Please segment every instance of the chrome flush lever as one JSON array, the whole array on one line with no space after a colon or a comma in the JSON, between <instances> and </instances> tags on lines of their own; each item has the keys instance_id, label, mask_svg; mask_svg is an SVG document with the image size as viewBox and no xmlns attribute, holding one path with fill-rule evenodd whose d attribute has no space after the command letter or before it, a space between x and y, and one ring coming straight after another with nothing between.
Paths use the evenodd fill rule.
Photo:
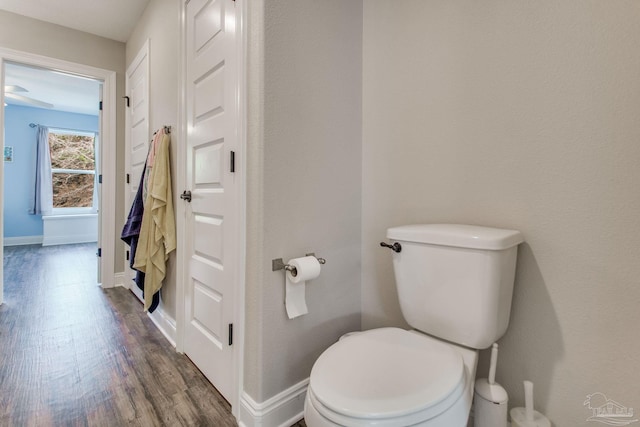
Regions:
<instances>
[{"instance_id":1,"label":"chrome flush lever","mask_svg":"<svg viewBox=\"0 0 640 427\"><path fill-rule=\"evenodd\" d=\"M388 244L384 242L380 242L380 246L389 248L395 252L397 253L401 252L402 248L400 244L401 243L396 242L392 245Z\"/></svg>"}]
</instances>

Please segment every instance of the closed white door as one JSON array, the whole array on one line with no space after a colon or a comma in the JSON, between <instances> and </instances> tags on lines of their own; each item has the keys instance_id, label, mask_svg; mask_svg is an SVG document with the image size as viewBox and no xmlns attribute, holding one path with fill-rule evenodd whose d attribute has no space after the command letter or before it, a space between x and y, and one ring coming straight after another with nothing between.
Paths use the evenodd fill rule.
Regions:
<instances>
[{"instance_id":1,"label":"closed white door","mask_svg":"<svg viewBox=\"0 0 640 427\"><path fill-rule=\"evenodd\" d=\"M126 76L127 110L126 123L127 139L126 162L126 193L127 197L126 210L127 215L135 197L143 171L150 141L149 122L149 86L148 82L149 74L149 44L148 39L127 70ZM144 301L141 290L134 284L135 271L129 268L129 260L125 260L125 279L126 283L132 291L140 300ZM128 252L128 257L132 256Z\"/></svg>"},{"instance_id":2,"label":"closed white door","mask_svg":"<svg viewBox=\"0 0 640 427\"><path fill-rule=\"evenodd\" d=\"M187 129L186 154L186 191L191 191L191 202L186 201L185 242L188 263L185 296L185 322L184 351L227 400L231 401L234 387L232 329L234 318L233 290L236 284L237 252L239 235L238 208L239 187L234 172L233 158L237 143L237 87L235 46L236 28L235 3L231 0L189 0L186 7L186 97Z\"/></svg>"}]
</instances>

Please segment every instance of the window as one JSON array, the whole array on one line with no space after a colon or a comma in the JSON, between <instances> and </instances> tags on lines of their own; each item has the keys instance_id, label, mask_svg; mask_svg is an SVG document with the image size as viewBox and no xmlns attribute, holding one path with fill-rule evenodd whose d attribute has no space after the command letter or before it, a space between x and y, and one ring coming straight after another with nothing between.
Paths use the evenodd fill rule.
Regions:
<instances>
[{"instance_id":1,"label":"window","mask_svg":"<svg viewBox=\"0 0 640 427\"><path fill-rule=\"evenodd\" d=\"M53 191L53 209L68 208L82 208L86 210L94 208L95 181L95 135L87 133L49 129L49 141L51 160Z\"/></svg>"}]
</instances>

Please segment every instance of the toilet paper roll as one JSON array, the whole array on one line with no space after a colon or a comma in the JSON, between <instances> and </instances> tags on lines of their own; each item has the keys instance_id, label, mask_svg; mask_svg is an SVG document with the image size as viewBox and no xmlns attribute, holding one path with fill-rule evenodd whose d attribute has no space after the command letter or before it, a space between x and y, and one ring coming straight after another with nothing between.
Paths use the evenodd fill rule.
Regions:
<instances>
[{"instance_id":1,"label":"toilet paper roll","mask_svg":"<svg viewBox=\"0 0 640 427\"><path fill-rule=\"evenodd\" d=\"M287 271L286 274L287 278L293 283L315 279L319 276L321 267L319 262L315 256L307 256L305 257L290 259L287 264L295 268L295 274L291 271Z\"/></svg>"},{"instance_id":2,"label":"toilet paper roll","mask_svg":"<svg viewBox=\"0 0 640 427\"><path fill-rule=\"evenodd\" d=\"M285 304L288 317L291 319L308 313L308 309L306 304L305 289L307 280L311 280L319 276L320 272L320 264L314 256L309 256L301 258L290 259L287 264L296 268L295 273L286 270Z\"/></svg>"}]
</instances>

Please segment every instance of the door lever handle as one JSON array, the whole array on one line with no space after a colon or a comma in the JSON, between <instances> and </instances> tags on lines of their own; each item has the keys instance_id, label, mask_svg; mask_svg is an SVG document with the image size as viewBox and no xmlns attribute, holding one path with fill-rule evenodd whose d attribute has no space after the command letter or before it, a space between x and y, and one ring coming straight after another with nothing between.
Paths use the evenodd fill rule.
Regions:
<instances>
[{"instance_id":1,"label":"door lever handle","mask_svg":"<svg viewBox=\"0 0 640 427\"><path fill-rule=\"evenodd\" d=\"M185 190L180 196L181 199L186 201L191 203L192 197L191 191L189 191Z\"/></svg>"},{"instance_id":2,"label":"door lever handle","mask_svg":"<svg viewBox=\"0 0 640 427\"><path fill-rule=\"evenodd\" d=\"M402 248L400 243L396 242L392 245L388 244L384 242L380 242L380 246L389 248L395 252L397 253L401 252Z\"/></svg>"}]
</instances>

